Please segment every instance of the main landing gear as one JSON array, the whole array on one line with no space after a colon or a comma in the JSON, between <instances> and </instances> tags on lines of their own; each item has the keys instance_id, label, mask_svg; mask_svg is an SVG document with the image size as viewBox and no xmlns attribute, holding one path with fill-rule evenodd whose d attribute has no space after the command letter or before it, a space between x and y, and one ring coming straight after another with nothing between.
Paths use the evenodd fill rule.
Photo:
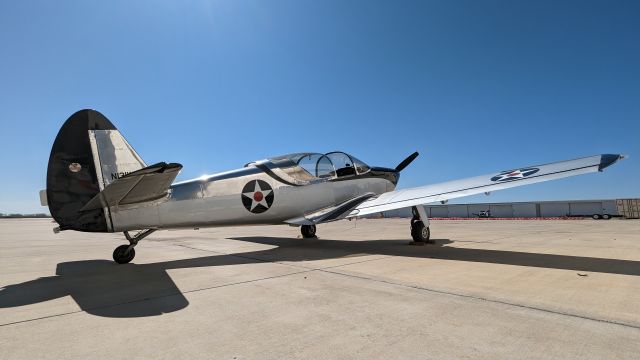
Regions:
<instances>
[{"instance_id":1,"label":"main landing gear","mask_svg":"<svg viewBox=\"0 0 640 360\"><path fill-rule=\"evenodd\" d=\"M156 229L147 229L139 232L132 237L129 235L128 231L124 231L125 238L129 241L129 245L123 245L119 246L115 249L113 253L113 260L119 264L124 264L128 263L134 259L135 255L135 251L134 247L136 246L138 242L147 236L156 231Z\"/></svg>"},{"instance_id":2,"label":"main landing gear","mask_svg":"<svg viewBox=\"0 0 640 360\"><path fill-rule=\"evenodd\" d=\"M304 239L305 238L312 238L316 237L316 225L302 225L301 228L301 233Z\"/></svg>"},{"instance_id":3,"label":"main landing gear","mask_svg":"<svg viewBox=\"0 0 640 360\"><path fill-rule=\"evenodd\" d=\"M413 244L419 245L423 245L427 243L434 244L435 242L434 240L430 240L429 220L422 206L413 206L412 209L413 216L411 220L411 233L413 240Z\"/></svg>"}]
</instances>

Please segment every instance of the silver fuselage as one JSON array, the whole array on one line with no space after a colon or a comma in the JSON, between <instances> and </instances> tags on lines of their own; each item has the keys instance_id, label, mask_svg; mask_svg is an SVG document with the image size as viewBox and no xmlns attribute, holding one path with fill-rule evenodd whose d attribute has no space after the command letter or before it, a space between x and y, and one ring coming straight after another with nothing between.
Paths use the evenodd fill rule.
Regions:
<instances>
[{"instance_id":1,"label":"silver fuselage","mask_svg":"<svg viewBox=\"0 0 640 360\"><path fill-rule=\"evenodd\" d=\"M397 182L398 174L390 177L391 169L374 168L367 174L328 179L317 179L307 182L301 182L291 178L277 168L266 171L253 165L240 169L172 184L168 197L149 203L111 208L110 215L114 231L122 231L152 228L160 229L272 224L282 224L291 219L300 217L318 210L330 207L366 193L380 194L394 190ZM271 205L265 212L253 213L242 204L242 192L245 185L256 180L261 180L269 184L273 191L273 200Z\"/></svg>"}]
</instances>

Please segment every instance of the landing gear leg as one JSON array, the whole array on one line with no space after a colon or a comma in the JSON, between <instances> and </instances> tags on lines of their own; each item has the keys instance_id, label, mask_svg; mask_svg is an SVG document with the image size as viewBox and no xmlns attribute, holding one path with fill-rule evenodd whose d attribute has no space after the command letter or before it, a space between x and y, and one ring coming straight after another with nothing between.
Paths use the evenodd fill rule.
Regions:
<instances>
[{"instance_id":1,"label":"landing gear leg","mask_svg":"<svg viewBox=\"0 0 640 360\"><path fill-rule=\"evenodd\" d=\"M134 259L135 255L135 251L134 247L136 246L138 242L147 236L156 231L156 229L147 229L139 232L133 236L133 237L129 235L128 231L124 231L125 238L129 241L129 245L123 245L119 246L115 249L113 253L113 260L119 264L124 264L128 263Z\"/></svg>"},{"instance_id":2,"label":"landing gear leg","mask_svg":"<svg viewBox=\"0 0 640 360\"><path fill-rule=\"evenodd\" d=\"M301 233L304 239L305 238L312 238L316 237L316 225L302 225L301 228Z\"/></svg>"},{"instance_id":3,"label":"landing gear leg","mask_svg":"<svg viewBox=\"0 0 640 360\"><path fill-rule=\"evenodd\" d=\"M423 206L413 206L412 209L413 217L411 220L411 234L415 244L435 243L435 240L430 240L430 236L429 221Z\"/></svg>"}]
</instances>

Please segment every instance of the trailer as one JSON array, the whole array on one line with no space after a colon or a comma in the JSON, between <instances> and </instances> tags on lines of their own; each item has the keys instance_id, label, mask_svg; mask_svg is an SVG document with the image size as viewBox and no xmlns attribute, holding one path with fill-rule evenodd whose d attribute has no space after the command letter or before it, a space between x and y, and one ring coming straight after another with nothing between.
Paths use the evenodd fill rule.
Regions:
<instances>
[{"instance_id":1,"label":"trailer","mask_svg":"<svg viewBox=\"0 0 640 360\"><path fill-rule=\"evenodd\" d=\"M619 216L629 219L636 219L640 218L640 199L618 199L616 202L617 208L617 212Z\"/></svg>"}]
</instances>

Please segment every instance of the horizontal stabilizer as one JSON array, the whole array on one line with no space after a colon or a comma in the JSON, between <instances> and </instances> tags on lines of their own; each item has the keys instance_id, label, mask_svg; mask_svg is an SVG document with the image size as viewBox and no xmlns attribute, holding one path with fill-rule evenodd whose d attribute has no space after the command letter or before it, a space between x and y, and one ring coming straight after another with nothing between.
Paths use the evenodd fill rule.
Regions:
<instances>
[{"instance_id":1,"label":"horizontal stabilizer","mask_svg":"<svg viewBox=\"0 0 640 360\"><path fill-rule=\"evenodd\" d=\"M155 200L166 196L170 186L182 168L182 164L161 162L124 175L107 185L105 189L92 198L80 211L85 211L100 208L139 203Z\"/></svg>"},{"instance_id":2,"label":"horizontal stabilizer","mask_svg":"<svg viewBox=\"0 0 640 360\"><path fill-rule=\"evenodd\" d=\"M375 193L367 193L343 202L343 203L308 214L304 216L284 221L287 223L297 225L311 225L343 219L348 215L359 205L365 201L375 196Z\"/></svg>"}]
</instances>

